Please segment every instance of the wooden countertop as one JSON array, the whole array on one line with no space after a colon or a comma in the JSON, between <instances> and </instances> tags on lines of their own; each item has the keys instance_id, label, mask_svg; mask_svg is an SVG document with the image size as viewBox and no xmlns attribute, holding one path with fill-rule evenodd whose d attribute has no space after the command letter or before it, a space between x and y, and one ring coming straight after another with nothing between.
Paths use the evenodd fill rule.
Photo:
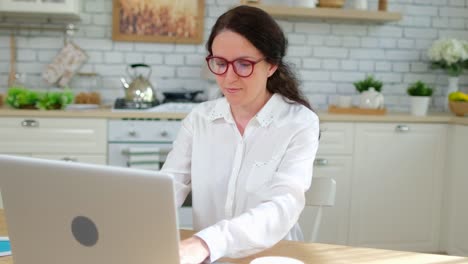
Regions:
<instances>
[{"instance_id":1,"label":"wooden countertop","mask_svg":"<svg viewBox=\"0 0 468 264\"><path fill-rule=\"evenodd\" d=\"M38 117L67 118L92 118L121 119L125 118L132 119L182 119L187 115L184 113L173 113L151 112L147 112L135 110L131 111L113 111L107 108L92 110L75 110L71 111L57 110L42 111L38 110L18 110L3 107L5 108L0 108L0 117ZM325 112L318 112L319 117L322 122L398 122L421 123L443 123L468 125L468 117L458 117L450 113L431 113L424 117L413 116L407 113L389 113L385 115L358 115L332 114Z\"/></svg>"},{"instance_id":2,"label":"wooden countertop","mask_svg":"<svg viewBox=\"0 0 468 264\"><path fill-rule=\"evenodd\" d=\"M96 109L90 110L47 110L49 111L41 110L22 110L7 108L0 108L0 117L39 117L70 118L95 118L118 119L127 118L131 119L133 118L137 119L142 118L167 119L182 119L188 114L182 113L172 113L152 112L148 112L136 110L124 111L119 110L115 111L111 109L107 108Z\"/></svg>"},{"instance_id":3,"label":"wooden countertop","mask_svg":"<svg viewBox=\"0 0 468 264\"><path fill-rule=\"evenodd\" d=\"M295 258L300 260L307 264L343 264L347 263L388 264L426 264L430 263L445 264L455 264L468 263L468 258L453 256L440 255L386 250L343 246L314 243L305 243L290 241L282 241L273 247L263 252L247 258L239 259L223 259L220 261L227 261L231 263L248 264L252 259L262 256L283 256ZM8 236L4 215L4 211L0 208L0 236ZM0 264L13 264L13 260L11 256L0 257ZM193 234L193 231L181 230L181 239L186 238Z\"/></svg>"}]
</instances>

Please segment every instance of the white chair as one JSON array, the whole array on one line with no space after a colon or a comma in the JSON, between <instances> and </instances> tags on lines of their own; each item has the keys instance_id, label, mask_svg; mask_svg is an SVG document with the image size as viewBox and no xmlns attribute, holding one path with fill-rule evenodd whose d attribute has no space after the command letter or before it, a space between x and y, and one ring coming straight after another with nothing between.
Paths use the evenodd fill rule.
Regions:
<instances>
[{"instance_id":1,"label":"white chair","mask_svg":"<svg viewBox=\"0 0 468 264\"><path fill-rule=\"evenodd\" d=\"M313 177L311 186L310 190L306 194L306 206L314 206L318 207L317 213L313 222L313 226L310 237L309 242L316 242L321 222L322 215L322 211L323 207L329 207L334 206L335 202L336 188L336 182L333 178L323 177Z\"/></svg>"}]
</instances>

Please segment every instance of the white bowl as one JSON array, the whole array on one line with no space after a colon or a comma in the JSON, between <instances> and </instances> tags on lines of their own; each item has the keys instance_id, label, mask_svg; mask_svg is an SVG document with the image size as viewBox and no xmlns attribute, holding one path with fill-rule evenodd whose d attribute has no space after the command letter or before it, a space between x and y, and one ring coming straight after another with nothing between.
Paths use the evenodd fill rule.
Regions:
<instances>
[{"instance_id":1,"label":"white bowl","mask_svg":"<svg viewBox=\"0 0 468 264\"><path fill-rule=\"evenodd\" d=\"M257 258L251 261L250 264L304 264L302 261L295 259L287 257L271 256L267 256L269 257L263 257Z\"/></svg>"}]
</instances>

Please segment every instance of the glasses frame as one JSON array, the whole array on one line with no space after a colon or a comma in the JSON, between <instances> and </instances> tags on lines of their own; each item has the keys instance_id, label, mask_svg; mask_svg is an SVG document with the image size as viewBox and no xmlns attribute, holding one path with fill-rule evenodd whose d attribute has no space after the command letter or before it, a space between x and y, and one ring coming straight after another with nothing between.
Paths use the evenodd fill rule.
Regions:
<instances>
[{"instance_id":1,"label":"glasses frame","mask_svg":"<svg viewBox=\"0 0 468 264\"><path fill-rule=\"evenodd\" d=\"M264 60L265 60L265 58L261 58L261 59L255 61L247 59L243 59L241 58L230 61L222 57L209 55L205 59L207 63L207 65L210 71L214 74L220 76L225 74L228 70L230 65L232 65L232 67L237 76L244 78L250 77L253 73L255 68L255 65ZM239 60L245 61L250 63L252 67L250 74L244 76L239 74L237 71L236 67L234 66L234 62L238 61ZM224 72L220 73L217 73L212 70L209 61L212 59L221 59L227 62L227 66Z\"/></svg>"}]
</instances>

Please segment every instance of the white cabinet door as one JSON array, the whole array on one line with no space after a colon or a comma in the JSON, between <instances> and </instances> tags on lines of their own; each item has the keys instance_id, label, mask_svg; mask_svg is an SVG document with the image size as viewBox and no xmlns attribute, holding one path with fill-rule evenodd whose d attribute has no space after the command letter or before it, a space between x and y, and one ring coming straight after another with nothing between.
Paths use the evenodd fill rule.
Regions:
<instances>
[{"instance_id":1,"label":"white cabinet door","mask_svg":"<svg viewBox=\"0 0 468 264\"><path fill-rule=\"evenodd\" d=\"M347 155L351 155L353 151L353 137L354 123L327 122L329 123L320 123L320 129L321 133L317 155L327 154L326 155L332 154Z\"/></svg>"},{"instance_id":2,"label":"white cabinet door","mask_svg":"<svg viewBox=\"0 0 468 264\"><path fill-rule=\"evenodd\" d=\"M385 124L363 123L356 124L355 137L355 151L353 171L349 241L350 245L412 251L435 252L439 250L440 215L442 198L442 179L444 167L446 132L446 125L438 124Z\"/></svg>"},{"instance_id":3,"label":"white cabinet door","mask_svg":"<svg viewBox=\"0 0 468 264\"><path fill-rule=\"evenodd\" d=\"M54 153L95 154L105 154L107 147L107 123L105 119L77 119L55 118L0 118L0 153L31 153L50 154Z\"/></svg>"},{"instance_id":4,"label":"white cabinet door","mask_svg":"<svg viewBox=\"0 0 468 264\"><path fill-rule=\"evenodd\" d=\"M334 178L337 183L337 187L335 203L335 207L324 208L320 227L317 242L336 244L347 244L348 235L350 188L350 178L352 170L352 162L353 140L354 124L341 122L327 122L320 124L321 136L319 143L319 147L314 165L313 177L325 177ZM305 239L309 241L317 210L317 207L306 206L299 220ZM310 194L306 192L306 198Z\"/></svg>"},{"instance_id":5,"label":"white cabinet door","mask_svg":"<svg viewBox=\"0 0 468 264\"><path fill-rule=\"evenodd\" d=\"M350 156L318 155L314 167L314 177L327 177L334 178L337 183L337 188L335 202L335 206L323 208L322 220L319 229L319 233L316 242L332 244L338 244L347 245L348 236L349 210L350 184L350 180L352 161ZM306 241L310 241L310 238L313 224L312 220L314 219L318 208L306 205L299 221L301 227ZM310 194L307 192L306 197Z\"/></svg>"},{"instance_id":6,"label":"white cabinet door","mask_svg":"<svg viewBox=\"0 0 468 264\"><path fill-rule=\"evenodd\" d=\"M102 165L106 165L106 157L102 155L70 155L66 154L62 155L53 154L55 155L45 154L36 154L31 157L40 158L51 160L56 160L74 162L86 163L93 164Z\"/></svg>"},{"instance_id":7,"label":"white cabinet door","mask_svg":"<svg viewBox=\"0 0 468 264\"><path fill-rule=\"evenodd\" d=\"M0 0L0 13L30 14L42 15L46 14L50 15L54 15L73 17L78 18L80 9L80 0Z\"/></svg>"},{"instance_id":8,"label":"white cabinet door","mask_svg":"<svg viewBox=\"0 0 468 264\"><path fill-rule=\"evenodd\" d=\"M451 127L450 136L450 152L447 167L450 177L450 182L447 190L448 192L448 228L447 251L450 254L468 256L468 230L467 226L468 220L468 189L468 157L467 153L468 147L468 126L456 125Z\"/></svg>"}]
</instances>

